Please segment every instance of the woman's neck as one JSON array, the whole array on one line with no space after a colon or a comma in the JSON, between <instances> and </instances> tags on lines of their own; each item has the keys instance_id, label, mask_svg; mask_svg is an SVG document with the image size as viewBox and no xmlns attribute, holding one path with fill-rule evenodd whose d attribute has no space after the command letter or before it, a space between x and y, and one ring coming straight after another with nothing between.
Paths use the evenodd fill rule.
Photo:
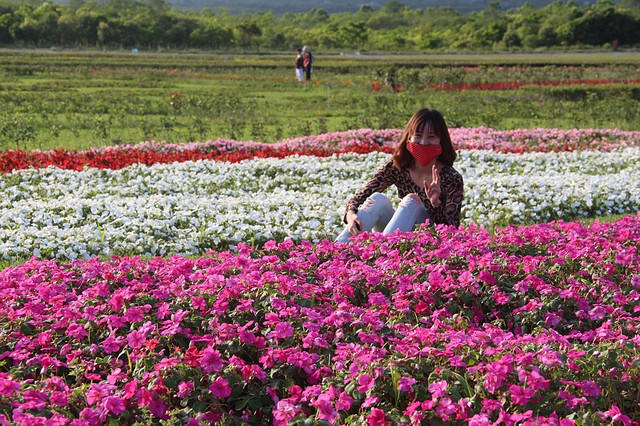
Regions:
<instances>
[{"instance_id":1,"label":"woman's neck","mask_svg":"<svg viewBox=\"0 0 640 426\"><path fill-rule=\"evenodd\" d=\"M432 168L434 164L438 169L440 166L436 158L429 163L425 166L421 166L417 161L413 160L409 168L411 170L417 173L422 174L431 174Z\"/></svg>"}]
</instances>

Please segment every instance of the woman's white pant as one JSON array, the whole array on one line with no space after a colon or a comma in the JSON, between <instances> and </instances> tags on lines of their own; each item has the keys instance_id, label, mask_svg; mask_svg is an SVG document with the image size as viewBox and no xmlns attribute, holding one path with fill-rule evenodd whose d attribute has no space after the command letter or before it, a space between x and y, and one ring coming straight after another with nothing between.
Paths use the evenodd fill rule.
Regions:
<instances>
[{"instance_id":1,"label":"woman's white pant","mask_svg":"<svg viewBox=\"0 0 640 426\"><path fill-rule=\"evenodd\" d=\"M429 218L428 213L423 203L408 195L402 199L397 210L394 209L391 202L387 196L381 193L373 193L360 207L357 214L363 225L363 230L368 232L373 231L388 234L392 233L397 230L404 232L412 231L417 224L422 224ZM336 239L337 242L347 242L351 235L346 227Z\"/></svg>"}]
</instances>

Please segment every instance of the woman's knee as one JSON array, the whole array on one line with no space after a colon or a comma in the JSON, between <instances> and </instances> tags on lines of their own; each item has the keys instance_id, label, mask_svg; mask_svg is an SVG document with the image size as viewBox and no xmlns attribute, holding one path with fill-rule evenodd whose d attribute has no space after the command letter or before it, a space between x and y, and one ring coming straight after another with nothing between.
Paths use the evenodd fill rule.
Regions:
<instances>
[{"instance_id":1,"label":"woman's knee","mask_svg":"<svg viewBox=\"0 0 640 426\"><path fill-rule=\"evenodd\" d=\"M400 206L406 206L414 202L421 204L422 202L419 196L415 193L410 193L405 196L401 201Z\"/></svg>"},{"instance_id":2,"label":"woman's knee","mask_svg":"<svg viewBox=\"0 0 640 426\"><path fill-rule=\"evenodd\" d=\"M376 205L388 207L392 207L391 201L389 199L386 195L378 192L375 192L370 196L366 199L361 208L362 209L369 209Z\"/></svg>"}]
</instances>

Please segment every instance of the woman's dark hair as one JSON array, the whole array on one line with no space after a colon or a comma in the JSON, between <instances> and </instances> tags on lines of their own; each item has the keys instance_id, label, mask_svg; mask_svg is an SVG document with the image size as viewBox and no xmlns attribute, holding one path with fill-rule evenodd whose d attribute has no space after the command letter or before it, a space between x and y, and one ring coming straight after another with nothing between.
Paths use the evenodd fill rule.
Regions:
<instances>
[{"instance_id":1,"label":"woman's dark hair","mask_svg":"<svg viewBox=\"0 0 640 426\"><path fill-rule=\"evenodd\" d=\"M452 166L457 156L452 144L448 128L442 114L436 110L424 108L416 112L409 120L404 130L399 144L394 148L392 156L396 168L402 169L409 165L414 160L407 148L407 143L413 135L424 127L427 123L431 123L435 134L439 136L442 149L442 153L436 158L444 165Z\"/></svg>"}]
</instances>

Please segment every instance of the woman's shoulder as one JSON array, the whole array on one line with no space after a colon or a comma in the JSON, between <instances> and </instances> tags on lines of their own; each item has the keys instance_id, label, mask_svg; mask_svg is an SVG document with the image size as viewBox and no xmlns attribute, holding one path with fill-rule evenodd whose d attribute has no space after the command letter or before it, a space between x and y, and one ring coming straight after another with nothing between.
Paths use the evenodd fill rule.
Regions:
<instances>
[{"instance_id":1,"label":"woman's shoulder","mask_svg":"<svg viewBox=\"0 0 640 426\"><path fill-rule=\"evenodd\" d=\"M397 174L402 172L406 170L407 168L405 167L401 169L398 168L393 159L394 158L390 158L382 167L381 169L384 169L391 173Z\"/></svg>"},{"instance_id":2,"label":"woman's shoulder","mask_svg":"<svg viewBox=\"0 0 640 426\"><path fill-rule=\"evenodd\" d=\"M440 173L443 178L447 178L455 180L462 180L462 175L452 166L447 165L443 165Z\"/></svg>"},{"instance_id":3,"label":"woman's shoulder","mask_svg":"<svg viewBox=\"0 0 640 426\"><path fill-rule=\"evenodd\" d=\"M381 176L379 175L396 177L400 175L401 175L402 170L399 170L396 166L393 160L394 159L389 159L388 161L379 168L376 174L376 175Z\"/></svg>"}]
</instances>

